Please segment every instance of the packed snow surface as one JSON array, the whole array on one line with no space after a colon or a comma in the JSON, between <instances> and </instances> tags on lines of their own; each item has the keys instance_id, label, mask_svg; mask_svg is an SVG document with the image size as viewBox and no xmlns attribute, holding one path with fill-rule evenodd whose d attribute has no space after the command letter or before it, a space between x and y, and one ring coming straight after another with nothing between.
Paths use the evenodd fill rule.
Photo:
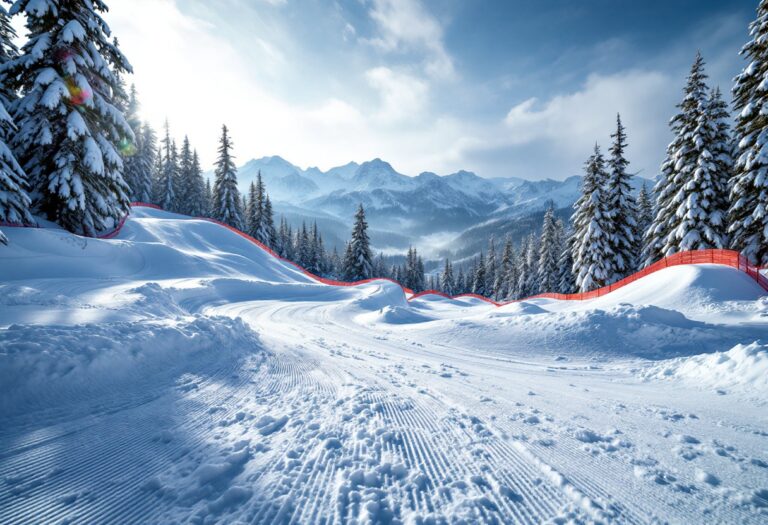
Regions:
<instances>
[{"instance_id":1,"label":"packed snow surface","mask_svg":"<svg viewBox=\"0 0 768 525\"><path fill-rule=\"evenodd\" d=\"M768 301L753 280L730 268L708 265L669 268L592 302L565 302L537 299L496 308L475 299L449 300L431 295L408 301L398 286L381 280L358 287L331 287L318 283L233 233L212 223L139 207L116 240L85 239L54 229L6 229L11 244L0 252L0 523L444 523L591 523L765 523L768 519Z\"/></svg>"}]
</instances>

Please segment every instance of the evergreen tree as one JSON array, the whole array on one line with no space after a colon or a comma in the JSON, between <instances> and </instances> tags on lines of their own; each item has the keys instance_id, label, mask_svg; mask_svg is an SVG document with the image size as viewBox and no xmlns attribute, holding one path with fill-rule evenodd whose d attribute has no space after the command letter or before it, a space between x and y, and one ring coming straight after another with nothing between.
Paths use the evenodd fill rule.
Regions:
<instances>
[{"instance_id":1,"label":"evergreen tree","mask_svg":"<svg viewBox=\"0 0 768 525\"><path fill-rule=\"evenodd\" d=\"M168 121L166 120L164 128L165 134L161 142L161 148L160 161L158 165L159 172L157 188L158 192L156 196L158 205L168 211L174 211L176 202L176 167L174 162L175 156L173 152L173 143L170 134Z\"/></svg>"},{"instance_id":2,"label":"evergreen tree","mask_svg":"<svg viewBox=\"0 0 768 525\"><path fill-rule=\"evenodd\" d=\"M466 280L464 272L463 267L459 267L459 271L457 275L456 274L454 295L458 295L466 293Z\"/></svg>"},{"instance_id":3,"label":"evergreen tree","mask_svg":"<svg viewBox=\"0 0 768 525\"><path fill-rule=\"evenodd\" d=\"M195 178L192 149L187 135L185 136L182 145L181 151L178 157L177 199L176 211L181 214L192 215L191 211L195 188Z\"/></svg>"},{"instance_id":4,"label":"evergreen tree","mask_svg":"<svg viewBox=\"0 0 768 525\"><path fill-rule=\"evenodd\" d=\"M768 74L768 2L762 0L758 6L756 19L750 25L751 40L742 48L741 54L749 60L749 65L736 77L733 89L734 104L736 111L735 139L738 145L737 156L730 192L730 225L731 245L754 263L763 266L768 266L768 174L768 141L766 137L768 133L768 93L765 88L765 79Z\"/></svg>"},{"instance_id":5,"label":"evergreen tree","mask_svg":"<svg viewBox=\"0 0 768 525\"><path fill-rule=\"evenodd\" d=\"M582 182L581 196L574 205L575 210L572 219L574 229L572 246L573 268L577 288L581 291L589 291L606 285L615 274L614 255L611 251L610 234L610 216L607 209L607 200L604 190L608 177L605 168L605 163L599 146L595 145L595 149L585 165L585 175Z\"/></svg>"},{"instance_id":6,"label":"evergreen tree","mask_svg":"<svg viewBox=\"0 0 768 525\"><path fill-rule=\"evenodd\" d=\"M164 157L162 145L158 145L153 157L154 161L152 172L152 198L151 202L156 205L161 206L161 202L163 202L166 186L163 176Z\"/></svg>"},{"instance_id":7,"label":"evergreen tree","mask_svg":"<svg viewBox=\"0 0 768 525\"><path fill-rule=\"evenodd\" d=\"M558 266L561 249L559 234L552 205L546 211L544 216L538 257L538 283L539 287L542 292L553 292L557 290L559 284L558 280L559 274Z\"/></svg>"},{"instance_id":8,"label":"evergreen tree","mask_svg":"<svg viewBox=\"0 0 768 525\"><path fill-rule=\"evenodd\" d=\"M510 279L510 272L512 272L515 262L514 246L510 235L507 235L505 241L502 253L501 262L499 267L494 285L494 289L495 293L494 298L498 301L506 300L509 295Z\"/></svg>"},{"instance_id":9,"label":"evergreen tree","mask_svg":"<svg viewBox=\"0 0 768 525\"><path fill-rule=\"evenodd\" d=\"M124 168L124 178L130 190L129 197L132 202L150 202L152 197L152 171L154 163L154 154L156 146L156 140L154 133L148 125L143 125L138 116L139 104L135 85L131 85L130 92L126 106L126 119L134 134L134 141L130 142L127 138L123 139L120 144L120 152L123 156Z\"/></svg>"},{"instance_id":10,"label":"evergreen tree","mask_svg":"<svg viewBox=\"0 0 768 525\"><path fill-rule=\"evenodd\" d=\"M610 235L609 239L610 249L613 259L614 275L609 277L608 282L615 282L629 275L636 266L638 242L635 237L637 225L636 220L637 213L636 204L630 185L631 175L626 171L629 163L624 154L627 144L625 129L618 114L616 131L611 136L613 140L608 161L609 172L607 190L607 210L610 214Z\"/></svg>"},{"instance_id":11,"label":"evergreen tree","mask_svg":"<svg viewBox=\"0 0 768 525\"><path fill-rule=\"evenodd\" d=\"M188 197L187 212L190 216L197 217L201 217L206 216L209 206L206 184L201 167L197 150L193 150L192 155L192 159L189 176L189 188L187 193Z\"/></svg>"},{"instance_id":12,"label":"evergreen tree","mask_svg":"<svg viewBox=\"0 0 768 525\"><path fill-rule=\"evenodd\" d=\"M309 270L310 267L313 266L313 252L309 230L307 228L305 222L302 222L301 229L297 231L296 253L297 263L304 268Z\"/></svg>"},{"instance_id":13,"label":"evergreen tree","mask_svg":"<svg viewBox=\"0 0 768 525\"><path fill-rule=\"evenodd\" d=\"M8 63L19 56L19 51L15 43L17 35L11 23L7 12L4 6L0 4L0 101L5 107L7 112L12 102L16 101L18 97L12 84L12 79L7 78L6 68Z\"/></svg>"},{"instance_id":14,"label":"evergreen tree","mask_svg":"<svg viewBox=\"0 0 768 525\"><path fill-rule=\"evenodd\" d=\"M652 199L648 192L646 184L643 183L638 194L637 203L637 213L635 237L637 241L636 246L636 253L641 253L645 251L643 240L652 223L654 216L654 208ZM637 257L635 270L639 270L642 266L641 262L641 258Z\"/></svg>"},{"instance_id":15,"label":"evergreen tree","mask_svg":"<svg viewBox=\"0 0 768 525\"><path fill-rule=\"evenodd\" d=\"M525 244L525 249L521 251L521 270L519 271L518 286L518 294L519 298L525 298L539 293L539 284L537 263L539 254L539 247L535 236L532 232L527 238Z\"/></svg>"},{"instance_id":16,"label":"evergreen tree","mask_svg":"<svg viewBox=\"0 0 768 525\"><path fill-rule=\"evenodd\" d=\"M276 253L280 256L287 259L292 259L292 234L285 218L281 215L280 221L280 225L277 236L278 240L275 249Z\"/></svg>"},{"instance_id":17,"label":"evergreen tree","mask_svg":"<svg viewBox=\"0 0 768 525\"><path fill-rule=\"evenodd\" d=\"M269 242L269 234L267 227L265 214L266 194L265 189L260 170L257 175L257 180L255 186L252 182L252 196L249 204L248 217L249 234L267 246Z\"/></svg>"},{"instance_id":18,"label":"evergreen tree","mask_svg":"<svg viewBox=\"0 0 768 525\"><path fill-rule=\"evenodd\" d=\"M475 269L473 276L472 289L472 293L483 296L487 295L486 282L486 267L485 258L483 253L481 250Z\"/></svg>"},{"instance_id":19,"label":"evergreen tree","mask_svg":"<svg viewBox=\"0 0 768 525\"><path fill-rule=\"evenodd\" d=\"M30 211L31 201L27 191L26 175L8 146L9 140L16 129L12 119L6 109L7 105L15 99L15 93L8 87L4 74L0 72L0 222L16 224L31 224L33 220ZM12 40L15 36L3 6L0 6L0 70L10 60L16 58L17 50ZM7 238L0 230L0 244L7 244Z\"/></svg>"},{"instance_id":20,"label":"evergreen tree","mask_svg":"<svg viewBox=\"0 0 768 525\"><path fill-rule=\"evenodd\" d=\"M240 195L237 186L237 172L231 152L232 144L226 125L223 125L218 152L218 157L215 166L215 179L213 193L212 213L214 218L228 225L241 230L243 225Z\"/></svg>"},{"instance_id":21,"label":"evergreen tree","mask_svg":"<svg viewBox=\"0 0 768 525\"><path fill-rule=\"evenodd\" d=\"M181 170L180 168L178 151L175 140L172 140L170 150L170 155L166 160L164 166L165 173L164 176L171 182L172 192L167 193L167 210L177 213L183 213L181 210L181 205L183 201L182 188Z\"/></svg>"},{"instance_id":22,"label":"evergreen tree","mask_svg":"<svg viewBox=\"0 0 768 525\"><path fill-rule=\"evenodd\" d=\"M385 261L383 252L379 252L375 259L373 266L373 273L375 277L387 277L388 274Z\"/></svg>"},{"instance_id":23,"label":"evergreen tree","mask_svg":"<svg viewBox=\"0 0 768 525\"><path fill-rule=\"evenodd\" d=\"M558 264L559 268L557 292L565 294L575 293L576 289L576 282L574 274L572 270L573 266L573 259L572 255L574 251L573 247L574 239L571 231L564 235L564 236Z\"/></svg>"},{"instance_id":24,"label":"evergreen tree","mask_svg":"<svg viewBox=\"0 0 768 525\"><path fill-rule=\"evenodd\" d=\"M128 187L123 178L123 162L119 152L120 141L135 141L130 125L116 104L115 96L119 91L118 75L131 71L131 66L114 43L109 41L110 30L100 14L108 10L103 1L67 2L60 0L18 0L12 8L11 14L25 14L28 37L20 55L5 63L6 79L11 81L11 89L20 89L21 97L10 105L18 129L12 142L16 157L29 178L34 204L46 216L70 231L92 235L114 227L129 211Z\"/></svg>"},{"instance_id":25,"label":"evergreen tree","mask_svg":"<svg viewBox=\"0 0 768 525\"><path fill-rule=\"evenodd\" d=\"M205 194L206 212L204 216L211 218L213 214L213 192L210 179L206 179L205 186Z\"/></svg>"},{"instance_id":26,"label":"evergreen tree","mask_svg":"<svg viewBox=\"0 0 768 525\"><path fill-rule=\"evenodd\" d=\"M323 250L321 243L321 237L318 230L316 221L314 222L310 233L309 244L309 250L308 265L313 273L320 274L322 273L322 255L321 250Z\"/></svg>"},{"instance_id":27,"label":"evergreen tree","mask_svg":"<svg viewBox=\"0 0 768 525\"><path fill-rule=\"evenodd\" d=\"M131 85L129 98L126 105L125 116L127 122L133 131L134 141L132 142L125 141L120 144L120 152L123 158L124 167L123 176L129 190L128 196L131 201L137 201L134 195L139 184L138 182L141 178L138 163L139 158L136 154L141 146L141 142L143 138L141 126L141 122L138 116L138 101L135 85Z\"/></svg>"},{"instance_id":28,"label":"evergreen tree","mask_svg":"<svg viewBox=\"0 0 768 525\"><path fill-rule=\"evenodd\" d=\"M489 241L488 251L486 259L485 280L486 278L485 287L486 293L488 297L495 297L497 289L495 287L498 272L495 242L494 236L492 235Z\"/></svg>"},{"instance_id":29,"label":"evergreen tree","mask_svg":"<svg viewBox=\"0 0 768 525\"><path fill-rule=\"evenodd\" d=\"M265 195L264 210L263 219L266 245L274 250L277 243L277 233L274 221L274 214L271 201L268 195ZM322 237L320 237L320 246L322 249Z\"/></svg>"},{"instance_id":30,"label":"evergreen tree","mask_svg":"<svg viewBox=\"0 0 768 525\"><path fill-rule=\"evenodd\" d=\"M451 263L446 257L444 268L440 278L440 289L445 293L451 296L456 295L456 285L453 274L453 268Z\"/></svg>"},{"instance_id":31,"label":"evergreen tree","mask_svg":"<svg viewBox=\"0 0 768 525\"><path fill-rule=\"evenodd\" d=\"M340 273L340 269L342 265L342 262L336 246L334 245L332 252L330 256L329 261L328 273L330 277L337 278L341 277Z\"/></svg>"},{"instance_id":32,"label":"evergreen tree","mask_svg":"<svg viewBox=\"0 0 768 525\"><path fill-rule=\"evenodd\" d=\"M656 214L647 235L647 251L644 256L646 266L657 259L682 251L724 247L727 245L725 235L724 182L729 173L722 173L723 163L714 161L721 145L716 144L720 122L721 109L715 107L721 105L712 99L706 83L703 58L697 54L684 90L684 99L678 106L680 112L671 119L670 126L674 134L674 139L667 149L667 156L662 166L662 172L654 191L657 197Z\"/></svg>"},{"instance_id":33,"label":"evergreen tree","mask_svg":"<svg viewBox=\"0 0 768 525\"><path fill-rule=\"evenodd\" d=\"M245 209L245 223L246 233L256 239L256 231L258 227L257 221L261 220L257 216L259 207L256 187L255 183L252 181L249 186L247 205Z\"/></svg>"},{"instance_id":34,"label":"evergreen tree","mask_svg":"<svg viewBox=\"0 0 768 525\"><path fill-rule=\"evenodd\" d=\"M502 277L503 281L503 288L499 297L500 300L512 300L516 298L519 264L519 258L515 251L514 245L511 236L507 236L502 263L506 268Z\"/></svg>"},{"instance_id":35,"label":"evergreen tree","mask_svg":"<svg viewBox=\"0 0 768 525\"><path fill-rule=\"evenodd\" d=\"M126 164L126 172L131 171L131 200L138 202L143 202L147 203L152 202L153 194L153 173L155 165L155 157L157 146L156 136L154 131L148 124L144 124L141 128L140 133L140 138L137 142L135 156L129 157L130 167Z\"/></svg>"},{"instance_id":36,"label":"evergreen tree","mask_svg":"<svg viewBox=\"0 0 768 525\"><path fill-rule=\"evenodd\" d=\"M370 242L367 231L368 225L365 218L365 213L362 204L360 204L355 216L355 222L347 251L345 255L344 266L345 279L352 281L367 279L372 277L372 256L370 246Z\"/></svg>"}]
</instances>

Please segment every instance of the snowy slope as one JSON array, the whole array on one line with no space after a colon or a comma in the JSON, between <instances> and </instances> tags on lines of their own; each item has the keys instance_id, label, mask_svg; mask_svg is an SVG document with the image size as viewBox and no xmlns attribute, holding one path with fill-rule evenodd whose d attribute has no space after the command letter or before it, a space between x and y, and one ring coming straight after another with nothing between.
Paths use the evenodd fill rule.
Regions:
<instances>
[{"instance_id":1,"label":"snowy slope","mask_svg":"<svg viewBox=\"0 0 768 525\"><path fill-rule=\"evenodd\" d=\"M399 287L382 280L358 287L329 287L272 258L237 235L215 224L138 208L116 240L85 239L54 230L7 229L11 243L0 256L0 522L149 523L479 522L764 523L768 516L768 467L765 369L768 302L759 287L734 270L713 265L666 269L602 298L583 303L534 300L496 308L473 298L452 301L430 295L408 302Z\"/></svg>"}]
</instances>

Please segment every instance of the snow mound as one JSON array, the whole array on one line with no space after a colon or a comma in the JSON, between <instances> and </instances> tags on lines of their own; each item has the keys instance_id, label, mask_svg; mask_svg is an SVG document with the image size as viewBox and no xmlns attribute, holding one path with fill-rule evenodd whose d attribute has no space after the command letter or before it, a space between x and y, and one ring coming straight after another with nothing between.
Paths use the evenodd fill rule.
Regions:
<instances>
[{"instance_id":1,"label":"snow mound","mask_svg":"<svg viewBox=\"0 0 768 525\"><path fill-rule=\"evenodd\" d=\"M415 311L409 307L395 306L384 306L378 311L362 314L357 318L360 322L373 324L377 323L396 324L410 324L427 322L433 319Z\"/></svg>"},{"instance_id":2,"label":"snow mound","mask_svg":"<svg viewBox=\"0 0 768 525\"><path fill-rule=\"evenodd\" d=\"M25 403L45 401L54 403L61 392L66 392L68 398L78 392L82 395L91 397L99 392L119 389L121 384L142 382L152 378L178 376L182 370L192 372L203 363L219 362L238 355L263 353L257 335L240 319L201 316L173 321L144 321L73 325L12 325L0 332L0 412L7 414L24 410L22 399Z\"/></svg>"},{"instance_id":3,"label":"snow mound","mask_svg":"<svg viewBox=\"0 0 768 525\"><path fill-rule=\"evenodd\" d=\"M727 351L669 360L652 366L643 374L646 378L669 379L678 379L705 387L720 389L748 389L754 392L768 393L768 345L754 342L746 345L740 343Z\"/></svg>"},{"instance_id":4,"label":"snow mound","mask_svg":"<svg viewBox=\"0 0 768 525\"><path fill-rule=\"evenodd\" d=\"M533 315L547 313L547 310L538 305L531 302L523 301L502 305L499 309L489 314L492 317L503 317L509 315Z\"/></svg>"},{"instance_id":5,"label":"snow mound","mask_svg":"<svg viewBox=\"0 0 768 525\"><path fill-rule=\"evenodd\" d=\"M7 234L11 242L3 251L3 257L15 261L4 270L4 279L8 281L47 278L123 278L151 280L181 278L203 278L212 276L246 278L268 282L289 283L315 283L312 279L292 265L278 259L247 239L213 222L173 214L149 208L134 208L117 238L108 240L80 237L58 229L46 228L7 228Z\"/></svg>"}]
</instances>

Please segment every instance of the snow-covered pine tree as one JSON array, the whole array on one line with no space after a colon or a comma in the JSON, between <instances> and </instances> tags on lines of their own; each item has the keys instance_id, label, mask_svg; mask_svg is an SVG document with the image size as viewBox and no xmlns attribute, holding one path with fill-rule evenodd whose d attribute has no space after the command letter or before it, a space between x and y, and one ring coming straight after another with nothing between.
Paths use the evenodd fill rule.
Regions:
<instances>
[{"instance_id":1,"label":"snow-covered pine tree","mask_svg":"<svg viewBox=\"0 0 768 525\"><path fill-rule=\"evenodd\" d=\"M732 92L737 116L735 128L735 136L738 146L734 172L731 184L729 208L731 245L754 263L763 266L768 266L768 138L768 103L768 92L765 88L765 79L768 75L768 2L761 0L757 10L757 18L750 25L751 40L742 48L741 54L749 60L749 64L736 78Z\"/></svg>"},{"instance_id":2,"label":"snow-covered pine tree","mask_svg":"<svg viewBox=\"0 0 768 525\"><path fill-rule=\"evenodd\" d=\"M514 271L515 261L515 256L513 243L510 235L508 234L505 239L501 260L497 274L496 280L494 286L495 294L494 299L498 301L506 300L509 294L511 278L510 273Z\"/></svg>"},{"instance_id":3,"label":"snow-covered pine tree","mask_svg":"<svg viewBox=\"0 0 768 525\"><path fill-rule=\"evenodd\" d=\"M297 230L296 249L296 262L305 269L309 269L312 264L313 252L310 234L305 222L302 222L301 228Z\"/></svg>"},{"instance_id":4,"label":"snow-covered pine tree","mask_svg":"<svg viewBox=\"0 0 768 525\"><path fill-rule=\"evenodd\" d=\"M559 272L558 268L561 249L561 241L555 218L554 206L550 206L546 211L543 220L541 236L539 247L537 272L538 288L543 292L556 292L559 282L558 283Z\"/></svg>"},{"instance_id":5,"label":"snow-covered pine tree","mask_svg":"<svg viewBox=\"0 0 768 525\"><path fill-rule=\"evenodd\" d=\"M143 144L144 136L141 122L138 115L139 104L135 85L131 84L126 110L125 117L133 132L134 136L133 142L129 142L126 138L121 144L120 152L123 157L124 169L123 173L124 179L129 188L130 192L128 196L131 201L142 201L139 197L146 190L143 187L147 173L143 164L144 159L140 156L140 151L144 148Z\"/></svg>"},{"instance_id":6,"label":"snow-covered pine tree","mask_svg":"<svg viewBox=\"0 0 768 525\"><path fill-rule=\"evenodd\" d=\"M351 281L355 281L370 278L372 275L372 256L370 246L370 241L367 231L368 225L365 218L365 212L362 204L360 204L355 216L355 223L352 231L352 235L344 261L345 279Z\"/></svg>"},{"instance_id":7,"label":"snow-covered pine tree","mask_svg":"<svg viewBox=\"0 0 768 525\"><path fill-rule=\"evenodd\" d=\"M557 292L566 294L575 293L576 289L576 283L574 274L572 270L573 266L573 244L574 240L572 231L568 231L563 234L564 237L558 263L559 267Z\"/></svg>"},{"instance_id":8,"label":"snow-covered pine tree","mask_svg":"<svg viewBox=\"0 0 768 525\"><path fill-rule=\"evenodd\" d=\"M218 152L218 156L215 166L215 179L213 193L212 216L216 219L237 229L243 229L242 213L239 192L237 186L237 171L231 151L233 146L226 125L223 125Z\"/></svg>"},{"instance_id":9,"label":"snow-covered pine tree","mask_svg":"<svg viewBox=\"0 0 768 525\"><path fill-rule=\"evenodd\" d=\"M458 295L461 294L466 293L466 278L464 272L463 266L460 266L457 275L456 273L454 295Z\"/></svg>"},{"instance_id":10,"label":"snow-covered pine tree","mask_svg":"<svg viewBox=\"0 0 768 525\"><path fill-rule=\"evenodd\" d=\"M168 211L174 211L176 202L176 181L173 150L173 142L171 138L168 121L166 119L164 127L165 133L160 145L160 151L157 164L158 169L155 200L157 205Z\"/></svg>"},{"instance_id":11,"label":"snow-covered pine tree","mask_svg":"<svg viewBox=\"0 0 768 525\"><path fill-rule=\"evenodd\" d=\"M192 149L187 135L183 139L181 151L178 156L178 169L176 182L177 197L176 212L187 215L192 215L191 211L195 180Z\"/></svg>"},{"instance_id":12,"label":"snow-covered pine tree","mask_svg":"<svg viewBox=\"0 0 768 525\"><path fill-rule=\"evenodd\" d=\"M456 294L456 285L453 273L453 268L451 262L446 257L444 268L442 273L440 277L440 287L442 292L452 296Z\"/></svg>"},{"instance_id":13,"label":"snow-covered pine tree","mask_svg":"<svg viewBox=\"0 0 768 525\"><path fill-rule=\"evenodd\" d=\"M636 239L636 253L641 253L645 252L644 241L646 234L652 223L654 216L654 209L653 200L648 191L646 184L644 182L639 191L637 199L637 213L635 237ZM636 257L636 263L635 270L639 270L643 266L642 261L642 257Z\"/></svg>"},{"instance_id":14,"label":"snow-covered pine tree","mask_svg":"<svg viewBox=\"0 0 768 525\"><path fill-rule=\"evenodd\" d=\"M206 177L205 186L205 193L206 197L205 201L207 206L205 216L211 218L213 214L213 191L210 179Z\"/></svg>"},{"instance_id":15,"label":"snow-covered pine tree","mask_svg":"<svg viewBox=\"0 0 768 525\"><path fill-rule=\"evenodd\" d=\"M265 235L265 244L270 248L274 250L277 243L277 233L274 221L274 214L270 198L265 193L264 211L263 220ZM322 249L322 236L320 236L320 246ZM324 248L322 251L324 257Z\"/></svg>"},{"instance_id":16,"label":"snow-covered pine tree","mask_svg":"<svg viewBox=\"0 0 768 525\"><path fill-rule=\"evenodd\" d=\"M163 177L163 163L164 154L162 146L159 143L153 156L154 160L152 172L152 203L159 206L163 199L164 191L165 187Z\"/></svg>"},{"instance_id":17,"label":"snow-covered pine tree","mask_svg":"<svg viewBox=\"0 0 768 525\"><path fill-rule=\"evenodd\" d=\"M173 202L173 206L172 210L177 213L181 213L186 214L187 183L186 176L182 167L182 162L181 153L174 138L171 145L171 161L169 164L173 172L173 184L175 197ZM186 161L189 165L184 169L191 171L191 153Z\"/></svg>"},{"instance_id":18,"label":"snow-covered pine tree","mask_svg":"<svg viewBox=\"0 0 768 525\"><path fill-rule=\"evenodd\" d=\"M258 216L258 206L256 184L252 181L251 181L248 192L247 203L245 210L245 232L252 237L255 237L257 226Z\"/></svg>"},{"instance_id":19,"label":"snow-covered pine tree","mask_svg":"<svg viewBox=\"0 0 768 525\"><path fill-rule=\"evenodd\" d=\"M155 156L157 148L157 141L155 133L149 124L144 124L140 130L141 139L137 139L136 152L134 156L128 157L131 163L132 177L131 188L132 192L131 197L132 201L149 203L152 202L153 192L155 161ZM128 165L125 170L128 171Z\"/></svg>"},{"instance_id":20,"label":"snow-covered pine tree","mask_svg":"<svg viewBox=\"0 0 768 525\"><path fill-rule=\"evenodd\" d=\"M329 258L329 264L327 272L329 277L336 278L336 279L340 278L340 269L342 264L341 259L336 246L334 245L332 252Z\"/></svg>"},{"instance_id":21,"label":"snow-covered pine tree","mask_svg":"<svg viewBox=\"0 0 768 525\"><path fill-rule=\"evenodd\" d=\"M585 165L585 174L582 181L581 196L574 205L574 212L572 216L573 232L572 252L573 262L573 271L577 288L582 292L592 290L606 285L615 274L614 255L611 251L610 234L610 215L607 209L607 199L604 189L607 185L608 175L605 168L605 161L597 143L594 150Z\"/></svg>"},{"instance_id":22,"label":"snow-covered pine tree","mask_svg":"<svg viewBox=\"0 0 768 525\"><path fill-rule=\"evenodd\" d=\"M322 259L320 239L321 239L316 222L314 222L309 235L309 248L308 265L312 272L318 274L322 274Z\"/></svg>"},{"instance_id":23,"label":"snow-covered pine tree","mask_svg":"<svg viewBox=\"0 0 768 525\"><path fill-rule=\"evenodd\" d=\"M608 161L607 210L610 215L610 234L609 239L610 249L613 259L614 274L608 278L608 283L615 282L629 275L636 268L637 250L637 241L635 237L637 209L630 183L632 177L627 171L628 161L625 156L625 150L627 146L626 131L617 113L617 125L615 133L611 134L613 140Z\"/></svg>"},{"instance_id":24,"label":"snow-covered pine tree","mask_svg":"<svg viewBox=\"0 0 768 525\"><path fill-rule=\"evenodd\" d=\"M528 253L529 235L522 238L520 243L519 254L516 261L515 279L510 284L510 288L509 292L513 299L518 299L523 298L529 278L527 274L526 255Z\"/></svg>"},{"instance_id":25,"label":"snow-covered pine tree","mask_svg":"<svg viewBox=\"0 0 768 525\"><path fill-rule=\"evenodd\" d=\"M472 285L472 293L483 296L487 295L486 282L486 265L484 253L481 251L474 270Z\"/></svg>"},{"instance_id":26,"label":"snow-covered pine tree","mask_svg":"<svg viewBox=\"0 0 768 525\"><path fill-rule=\"evenodd\" d=\"M16 32L11 23L5 7L0 4L0 99L6 107L6 112L10 108L10 104L18 98L17 94L10 80L6 78L7 75L5 70L9 61L17 58L19 54L19 50L15 43L17 36Z\"/></svg>"},{"instance_id":27,"label":"snow-covered pine tree","mask_svg":"<svg viewBox=\"0 0 768 525\"><path fill-rule=\"evenodd\" d=\"M373 275L376 277L387 277L387 265L386 265L383 252L379 252L375 258L373 265Z\"/></svg>"},{"instance_id":28,"label":"snow-covered pine tree","mask_svg":"<svg viewBox=\"0 0 768 525\"><path fill-rule=\"evenodd\" d=\"M123 164L119 151L121 140L134 140L133 133L120 110L115 107L115 94L119 88L118 77L122 72L131 72L131 66L114 43L109 41L110 30L100 15L108 9L102 0L75 2L59 0L18 0L11 9L11 14L25 14L28 37L20 55L6 64L7 79L12 79L12 88L20 91L21 97L12 103L11 112L19 129L11 144L16 157L29 178L33 203L46 216L70 231L91 235L112 228L129 210L128 188L122 176Z\"/></svg>"},{"instance_id":29,"label":"snow-covered pine tree","mask_svg":"<svg viewBox=\"0 0 768 525\"><path fill-rule=\"evenodd\" d=\"M521 265L523 269L520 273L519 282L519 289L520 299L537 294L540 291L537 266L539 254L538 238L532 233L527 238L525 251L521 253L522 264Z\"/></svg>"},{"instance_id":30,"label":"snow-covered pine tree","mask_svg":"<svg viewBox=\"0 0 768 525\"><path fill-rule=\"evenodd\" d=\"M735 160L735 148L730 126L731 116L726 102L724 101L719 87L715 87L711 94L707 108L711 119L714 124L714 137L711 152L716 169L713 182L715 186L713 198L714 200L713 209L720 214L720 230L727 246L728 243L728 209L730 204L729 197L730 182L734 172Z\"/></svg>"},{"instance_id":31,"label":"snow-covered pine tree","mask_svg":"<svg viewBox=\"0 0 768 525\"><path fill-rule=\"evenodd\" d=\"M488 251L486 259L485 280L486 278L485 287L486 293L488 297L494 297L496 293L496 289L495 287L498 270L498 266L496 252L496 245L494 236L492 234L489 241Z\"/></svg>"},{"instance_id":32,"label":"snow-covered pine tree","mask_svg":"<svg viewBox=\"0 0 768 525\"><path fill-rule=\"evenodd\" d=\"M0 222L19 224L23 223L30 224L34 222L30 211L31 201L27 192L27 186L26 175L8 146L9 139L16 130L11 117L6 108L15 99L15 94L6 81L4 73L0 73ZM9 21L4 7L0 5L0 70L12 59L16 57L18 52L13 42L15 35ZM0 230L0 244L7 244L7 238Z\"/></svg>"},{"instance_id":33,"label":"snow-covered pine tree","mask_svg":"<svg viewBox=\"0 0 768 525\"><path fill-rule=\"evenodd\" d=\"M425 268L423 260L421 256L417 256L417 267L416 265L417 271L417 285L418 289L423 290L425 289Z\"/></svg>"},{"instance_id":34,"label":"snow-covered pine tree","mask_svg":"<svg viewBox=\"0 0 768 525\"><path fill-rule=\"evenodd\" d=\"M649 230L644 258L647 265L658 259L681 251L714 248L724 248L727 244L725 234L725 216L722 180L728 177L728 173L721 173L723 165L715 162L715 155L722 145L716 144L720 119L714 119L719 112L713 111L712 98L705 82L704 61L699 52L694 62L684 90L684 100L677 106L680 110L669 123L675 137L667 149L667 156L662 166L662 172L654 191L657 197L656 214Z\"/></svg>"},{"instance_id":35,"label":"snow-covered pine tree","mask_svg":"<svg viewBox=\"0 0 768 525\"><path fill-rule=\"evenodd\" d=\"M280 221L280 225L278 231L278 237L277 246L274 248L278 255L287 259L292 259L292 236L287 222L284 216L281 216Z\"/></svg>"},{"instance_id":36,"label":"snow-covered pine tree","mask_svg":"<svg viewBox=\"0 0 768 525\"><path fill-rule=\"evenodd\" d=\"M189 188L187 193L188 197L187 212L190 216L197 217L201 217L206 216L209 205L207 201L207 195L206 182L204 178L198 155L197 150L193 150L192 155L192 159L189 176Z\"/></svg>"}]
</instances>

